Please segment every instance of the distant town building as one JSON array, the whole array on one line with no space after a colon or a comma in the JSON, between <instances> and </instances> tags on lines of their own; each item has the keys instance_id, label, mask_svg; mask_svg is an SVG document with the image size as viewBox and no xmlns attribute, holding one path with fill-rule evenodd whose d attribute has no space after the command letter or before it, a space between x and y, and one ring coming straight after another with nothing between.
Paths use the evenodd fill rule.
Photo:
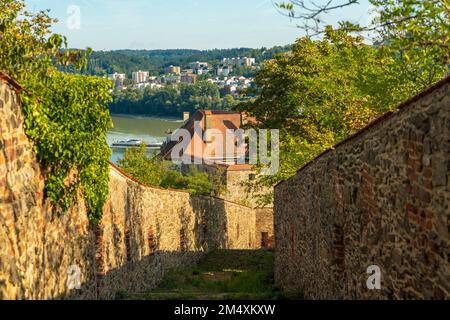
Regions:
<instances>
[{"instance_id":1,"label":"distant town building","mask_svg":"<svg viewBox=\"0 0 450 320\"><path fill-rule=\"evenodd\" d=\"M184 112L183 115L183 123L186 123L188 121L190 117L190 113L188 112Z\"/></svg>"},{"instance_id":2,"label":"distant town building","mask_svg":"<svg viewBox=\"0 0 450 320\"><path fill-rule=\"evenodd\" d=\"M209 73L209 69L205 68L200 68L198 69L194 69L194 74L199 75L201 75Z\"/></svg>"},{"instance_id":3,"label":"distant town building","mask_svg":"<svg viewBox=\"0 0 450 320\"><path fill-rule=\"evenodd\" d=\"M149 86L151 89L159 89L163 88L163 85L158 83L150 83Z\"/></svg>"},{"instance_id":4,"label":"distant town building","mask_svg":"<svg viewBox=\"0 0 450 320\"><path fill-rule=\"evenodd\" d=\"M256 59L254 58L249 58L245 57L240 59L240 65L243 66L250 67L256 64Z\"/></svg>"},{"instance_id":5,"label":"distant town building","mask_svg":"<svg viewBox=\"0 0 450 320\"><path fill-rule=\"evenodd\" d=\"M240 67L244 66L246 67L250 67L256 64L256 60L255 58L243 57L238 57L236 58L224 58L222 61L223 64L236 67Z\"/></svg>"},{"instance_id":6,"label":"distant town building","mask_svg":"<svg viewBox=\"0 0 450 320\"><path fill-rule=\"evenodd\" d=\"M173 65L169 66L166 70L166 73L176 75L180 75L181 73L181 67L177 66L171 66Z\"/></svg>"},{"instance_id":7,"label":"distant town building","mask_svg":"<svg viewBox=\"0 0 450 320\"><path fill-rule=\"evenodd\" d=\"M123 86L124 81L126 78L126 74L123 74L115 72L114 74L108 74L108 79L114 82L115 86L118 88L122 88Z\"/></svg>"},{"instance_id":8,"label":"distant town building","mask_svg":"<svg viewBox=\"0 0 450 320\"><path fill-rule=\"evenodd\" d=\"M223 58L222 61L223 64L226 65L235 67L239 66L239 58Z\"/></svg>"},{"instance_id":9,"label":"distant town building","mask_svg":"<svg viewBox=\"0 0 450 320\"><path fill-rule=\"evenodd\" d=\"M217 69L217 75L219 76L223 76L227 77L232 72L232 68L228 66L219 66Z\"/></svg>"},{"instance_id":10,"label":"distant town building","mask_svg":"<svg viewBox=\"0 0 450 320\"><path fill-rule=\"evenodd\" d=\"M142 90L151 85L151 83L147 82L143 83L138 83L133 86L135 88L140 89Z\"/></svg>"},{"instance_id":11,"label":"distant town building","mask_svg":"<svg viewBox=\"0 0 450 320\"><path fill-rule=\"evenodd\" d=\"M189 64L189 66L192 70L194 74L199 75L209 73L209 64L206 62L202 62L196 61L198 62L193 62Z\"/></svg>"},{"instance_id":12,"label":"distant town building","mask_svg":"<svg viewBox=\"0 0 450 320\"><path fill-rule=\"evenodd\" d=\"M144 83L148 81L149 77L149 72L138 70L140 71L134 72L132 74L132 79L134 83Z\"/></svg>"},{"instance_id":13,"label":"distant town building","mask_svg":"<svg viewBox=\"0 0 450 320\"><path fill-rule=\"evenodd\" d=\"M194 74L185 74L183 75L182 75L180 80L181 80L182 83L195 84L197 81L197 76Z\"/></svg>"},{"instance_id":14,"label":"distant town building","mask_svg":"<svg viewBox=\"0 0 450 320\"><path fill-rule=\"evenodd\" d=\"M110 74L108 75L108 79L112 80L116 80L120 79L122 80L126 79L126 75L125 74L121 74L116 72L114 74Z\"/></svg>"},{"instance_id":15,"label":"distant town building","mask_svg":"<svg viewBox=\"0 0 450 320\"><path fill-rule=\"evenodd\" d=\"M220 94L223 96L230 94L234 96L238 94L238 91L236 86L232 85L225 85L224 87L220 89Z\"/></svg>"},{"instance_id":16,"label":"distant town building","mask_svg":"<svg viewBox=\"0 0 450 320\"><path fill-rule=\"evenodd\" d=\"M180 83L181 79L182 78L178 75L165 75L167 76L163 76L161 80L162 83L169 84Z\"/></svg>"},{"instance_id":17,"label":"distant town building","mask_svg":"<svg viewBox=\"0 0 450 320\"><path fill-rule=\"evenodd\" d=\"M194 70L197 69L202 69L209 68L209 64L207 62L203 62L195 61L197 62L193 62L189 64L189 67Z\"/></svg>"}]
</instances>

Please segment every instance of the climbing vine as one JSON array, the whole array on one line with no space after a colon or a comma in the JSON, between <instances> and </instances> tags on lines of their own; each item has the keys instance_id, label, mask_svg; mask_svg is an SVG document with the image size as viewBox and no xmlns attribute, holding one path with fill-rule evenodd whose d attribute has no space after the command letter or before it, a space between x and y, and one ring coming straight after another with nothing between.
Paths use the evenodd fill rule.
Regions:
<instances>
[{"instance_id":1,"label":"climbing vine","mask_svg":"<svg viewBox=\"0 0 450 320\"><path fill-rule=\"evenodd\" d=\"M45 189L48 197L59 212L65 212L76 199L77 195L77 190L81 190L84 200L89 211L89 218L92 222L96 222L101 218L102 208L108 193L109 165L110 149L106 142L106 133L113 126L106 106L112 100L109 93L110 83L100 78L69 74L54 71L50 76L51 80L38 86L38 91L45 99L23 96L23 108L25 116L26 133L35 144L35 150L40 162L48 170Z\"/></svg>"},{"instance_id":2,"label":"climbing vine","mask_svg":"<svg viewBox=\"0 0 450 320\"><path fill-rule=\"evenodd\" d=\"M57 66L80 72L85 68L90 51L68 50L66 38L51 32L51 25L56 22L44 11L33 13L26 11L24 0L0 0L0 71L8 73L27 89L21 94L25 123L26 134L33 141L38 160L46 172L45 193L58 214L64 213L77 199L77 195L80 191L87 207L90 222L96 223L100 220L103 206L108 195L109 164L110 150L106 140L106 133L113 125L106 106L111 102L110 83L105 79L61 72L57 71Z\"/></svg>"}]
</instances>

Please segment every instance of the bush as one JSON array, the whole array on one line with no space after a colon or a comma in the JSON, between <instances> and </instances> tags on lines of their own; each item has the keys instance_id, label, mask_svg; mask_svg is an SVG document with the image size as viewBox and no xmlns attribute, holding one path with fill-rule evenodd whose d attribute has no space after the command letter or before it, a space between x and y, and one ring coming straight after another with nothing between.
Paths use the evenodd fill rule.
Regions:
<instances>
[{"instance_id":1,"label":"bush","mask_svg":"<svg viewBox=\"0 0 450 320\"><path fill-rule=\"evenodd\" d=\"M163 180L163 166L159 160L155 157L148 157L147 152L145 145L142 145L138 148L131 148L125 150L124 157L118 160L118 164L123 170L143 183L147 185L156 186L160 186Z\"/></svg>"},{"instance_id":2,"label":"bush","mask_svg":"<svg viewBox=\"0 0 450 320\"><path fill-rule=\"evenodd\" d=\"M118 160L119 166L128 174L132 176L144 184L151 186L155 186L170 189L178 189L185 190L194 196L203 195L209 195L213 194L213 185L207 173L202 173L195 169L185 174L181 173L173 164L165 161L157 156L148 156L145 145L142 145L138 148L132 148L125 150L124 157Z\"/></svg>"}]
</instances>

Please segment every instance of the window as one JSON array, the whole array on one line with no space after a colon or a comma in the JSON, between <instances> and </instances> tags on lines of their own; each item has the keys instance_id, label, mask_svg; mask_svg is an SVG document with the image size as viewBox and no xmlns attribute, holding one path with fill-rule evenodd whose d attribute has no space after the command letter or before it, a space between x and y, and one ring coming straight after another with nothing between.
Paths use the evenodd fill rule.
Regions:
<instances>
[{"instance_id":1,"label":"window","mask_svg":"<svg viewBox=\"0 0 450 320\"><path fill-rule=\"evenodd\" d=\"M187 241L186 232L184 229L181 229L180 232L180 249L183 253L184 252L188 251L188 245Z\"/></svg>"},{"instance_id":2,"label":"window","mask_svg":"<svg viewBox=\"0 0 450 320\"><path fill-rule=\"evenodd\" d=\"M126 254L126 258L128 262L131 261L131 251L130 234L130 230L126 230L125 233L125 239Z\"/></svg>"},{"instance_id":3,"label":"window","mask_svg":"<svg viewBox=\"0 0 450 320\"><path fill-rule=\"evenodd\" d=\"M344 231L342 226L336 224L335 226L334 224L333 241L333 263L336 267L335 271L337 276L341 276L344 274L345 268L345 250L344 235Z\"/></svg>"},{"instance_id":4,"label":"window","mask_svg":"<svg viewBox=\"0 0 450 320\"><path fill-rule=\"evenodd\" d=\"M269 248L270 245L269 240L269 236L268 232L262 232L261 235L261 247L264 248Z\"/></svg>"},{"instance_id":5,"label":"window","mask_svg":"<svg viewBox=\"0 0 450 320\"><path fill-rule=\"evenodd\" d=\"M150 228L148 233L147 244L148 242L149 255L152 255L156 250L156 238L154 234L154 232L152 228Z\"/></svg>"}]
</instances>

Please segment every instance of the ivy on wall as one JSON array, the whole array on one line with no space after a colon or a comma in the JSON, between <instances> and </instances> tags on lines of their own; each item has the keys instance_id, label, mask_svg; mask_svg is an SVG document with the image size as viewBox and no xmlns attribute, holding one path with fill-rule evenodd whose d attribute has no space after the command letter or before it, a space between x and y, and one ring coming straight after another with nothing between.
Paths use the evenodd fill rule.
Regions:
<instances>
[{"instance_id":1,"label":"ivy on wall","mask_svg":"<svg viewBox=\"0 0 450 320\"><path fill-rule=\"evenodd\" d=\"M66 74L55 71L50 74L50 81L35 86L45 99L37 99L27 96L22 97L25 118L26 132L29 137L35 144L35 148L39 161L47 170L47 176L45 190L48 197L55 206L58 212L64 212L77 200L77 189L81 191L89 213L90 222L98 222L101 217L102 209L108 193L110 147L106 144L106 133L113 125L106 106L112 100L109 93L110 83L101 78L71 74Z\"/></svg>"}]
</instances>

